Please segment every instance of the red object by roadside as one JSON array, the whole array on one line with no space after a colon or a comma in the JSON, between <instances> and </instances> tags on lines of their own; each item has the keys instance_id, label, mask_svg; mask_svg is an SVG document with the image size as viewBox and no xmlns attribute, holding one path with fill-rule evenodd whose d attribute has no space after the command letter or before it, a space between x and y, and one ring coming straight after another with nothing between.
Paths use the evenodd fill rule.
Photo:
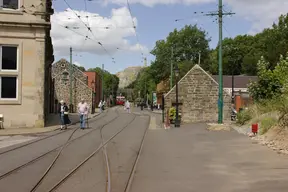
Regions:
<instances>
[{"instance_id":1,"label":"red object by roadside","mask_svg":"<svg viewBox=\"0 0 288 192\"><path fill-rule=\"evenodd\" d=\"M252 133L257 134L258 132L258 124L252 124Z\"/></svg>"}]
</instances>

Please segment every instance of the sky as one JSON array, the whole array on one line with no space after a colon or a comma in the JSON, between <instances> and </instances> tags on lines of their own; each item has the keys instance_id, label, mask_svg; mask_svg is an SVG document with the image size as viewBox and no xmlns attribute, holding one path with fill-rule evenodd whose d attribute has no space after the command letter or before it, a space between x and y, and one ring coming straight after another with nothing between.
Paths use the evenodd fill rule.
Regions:
<instances>
[{"instance_id":1,"label":"sky","mask_svg":"<svg viewBox=\"0 0 288 192\"><path fill-rule=\"evenodd\" d=\"M175 28L179 29L188 24L196 24L207 32L211 38L210 47L215 48L219 39L218 26L216 22L213 22L216 18L193 13L209 13L218 9L218 0L129 0L129 7L126 0L53 0L54 13L51 18L52 27L51 31L52 41L54 48L55 62L62 58L70 60L69 51L72 46L72 59L73 63L86 68L90 68L101 67L104 63L104 68L111 73L116 73L130 66L139 66L144 65L143 57L147 57L147 66L155 59L150 53L154 47L157 40L165 39ZM227 12L232 12L236 14L224 17L223 30L223 38L228 37L233 37L243 34L254 34L263 30L263 29L271 26L273 22L277 22L279 16L288 12L288 0L223 0L223 10ZM176 23L175 19L182 19Z\"/></svg>"}]
</instances>

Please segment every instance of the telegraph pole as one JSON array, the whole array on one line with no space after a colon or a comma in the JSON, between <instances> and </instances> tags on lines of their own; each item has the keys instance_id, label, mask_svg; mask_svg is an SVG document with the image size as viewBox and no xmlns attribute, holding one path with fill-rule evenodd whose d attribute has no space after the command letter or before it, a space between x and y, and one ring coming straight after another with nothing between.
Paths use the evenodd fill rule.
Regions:
<instances>
[{"instance_id":1,"label":"telegraph pole","mask_svg":"<svg viewBox=\"0 0 288 192\"><path fill-rule=\"evenodd\" d=\"M69 75L70 85L69 83L70 87L69 86L70 99L69 97L70 107L69 105L70 112L73 112L72 107L73 109L72 98L72 78L73 70L72 55L72 47L70 47L70 64L69 71Z\"/></svg>"},{"instance_id":2,"label":"telegraph pole","mask_svg":"<svg viewBox=\"0 0 288 192\"><path fill-rule=\"evenodd\" d=\"M170 91L173 87L173 57L174 53L173 46L171 48L171 56L170 71Z\"/></svg>"},{"instance_id":3,"label":"telegraph pole","mask_svg":"<svg viewBox=\"0 0 288 192\"><path fill-rule=\"evenodd\" d=\"M231 12L223 13L223 4L222 0L218 0L218 11L217 13L213 13L205 14L207 16L218 16L219 30L219 40L218 44L219 48L218 57L218 73L219 86L218 105L218 124L222 124L223 122L223 81L222 62L222 41L223 37L222 33L223 27L223 16L227 15L231 15L236 14Z\"/></svg>"},{"instance_id":4,"label":"telegraph pole","mask_svg":"<svg viewBox=\"0 0 288 192\"><path fill-rule=\"evenodd\" d=\"M102 71L101 80L102 94L102 101L104 101L104 64L102 64Z\"/></svg>"}]
</instances>

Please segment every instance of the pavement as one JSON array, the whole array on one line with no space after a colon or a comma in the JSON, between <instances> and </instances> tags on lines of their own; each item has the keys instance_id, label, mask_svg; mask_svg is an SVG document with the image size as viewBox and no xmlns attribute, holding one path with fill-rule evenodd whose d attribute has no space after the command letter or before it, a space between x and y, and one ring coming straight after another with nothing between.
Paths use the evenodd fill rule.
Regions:
<instances>
[{"instance_id":1,"label":"pavement","mask_svg":"<svg viewBox=\"0 0 288 192\"><path fill-rule=\"evenodd\" d=\"M149 129L145 139L144 146L137 167L130 192L173 192L177 191L182 192L276 192L286 192L288 188L288 156L278 154L266 147L256 143L246 136L240 134L233 130L225 130L209 131L206 124L187 124L183 125L179 128L173 128L166 130L159 128Z\"/></svg>"},{"instance_id":2,"label":"pavement","mask_svg":"<svg viewBox=\"0 0 288 192\"><path fill-rule=\"evenodd\" d=\"M49 116L51 118L48 123L48 126L40 128L14 128L0 129L0 141L4 139L2 138L6 138L1 136L27 135L30 134L33 134L49 132L56 130L60 128L60 124L59 115L57 114L53 114ZM75 113L71 114L69 114L69 117L71 121L71 125L78 123L79 123L79 115ZM94 114L89 114L89 119L93 118L99 115L101 113L97 112Z\"/></svg>"},{"instance_id":3,"label":"pavement","mask_svg":"<svg viewBox=\"0 0 288 192\"><path fill-rule=\"evenodd\" d=\"M50 121L50 126L49 126L42 128L18 128L4 129L0 129L0 149L3 148L31 141L38 138L39 135L46 133L55 131L60 129L59 124L59 119L58 115L52 115ZM74 125L79 122L79 118L78 114L70 114L69 117L71 121L71 125L68 126ZM100 114L101 113L89 114L89 119L94 118Z\"/></svg>"}]
</instances>

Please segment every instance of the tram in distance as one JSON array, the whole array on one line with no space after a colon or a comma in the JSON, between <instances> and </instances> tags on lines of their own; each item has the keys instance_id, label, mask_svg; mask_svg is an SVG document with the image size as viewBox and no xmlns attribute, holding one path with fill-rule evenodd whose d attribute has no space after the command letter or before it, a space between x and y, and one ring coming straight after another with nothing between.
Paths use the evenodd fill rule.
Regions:
<instances>
[{"instance_id":1,"label":"tram in distance","mask_svg":"<svg viewBox=\"0 0 288 192\"><path fill-rule=\"evenodd\" d=\"M116 99L116 105L124 105L125 103L125 97L123 96L117 96Z\"/></svg>"}]
</instances>

